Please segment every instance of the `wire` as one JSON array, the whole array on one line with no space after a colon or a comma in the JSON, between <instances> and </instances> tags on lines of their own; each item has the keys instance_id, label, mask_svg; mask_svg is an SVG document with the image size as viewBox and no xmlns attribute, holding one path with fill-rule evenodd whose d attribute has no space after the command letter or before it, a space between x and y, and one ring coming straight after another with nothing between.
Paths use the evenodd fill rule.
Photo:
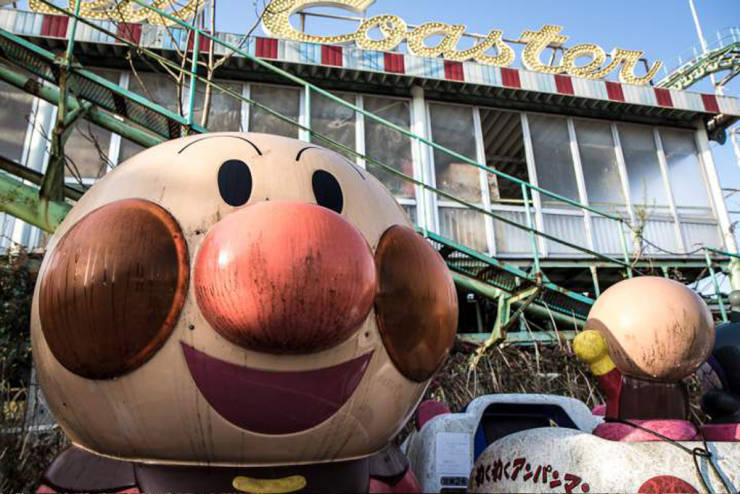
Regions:
<instances>
[{"instance_id":1,"label":"wire","mask_svg":"<svg viewBox=\"0 0 740 494\"><path fill-rule=\"evenodd\" d=\"M658 432L625 419L610 417L605 417L604 422L621 423L639 429L675 446L692 456L697 474L706 492L709 493L713 491L708 484L701 471L698 458L706 458L709 465L722 484L728 494L732 494L734 490L727 482L720 472L713 460L714 456L709 450L706 442L706 438L702 437L703 448L699 447L690 448L675 440Z\"/></svg>"}]
</instances>

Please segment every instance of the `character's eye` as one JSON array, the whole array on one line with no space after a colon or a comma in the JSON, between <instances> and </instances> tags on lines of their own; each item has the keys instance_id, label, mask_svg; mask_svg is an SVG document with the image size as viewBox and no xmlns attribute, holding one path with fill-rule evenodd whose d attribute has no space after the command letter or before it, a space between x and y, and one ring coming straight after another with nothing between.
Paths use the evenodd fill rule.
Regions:
<instances>
[{"instance_id":1,"label":"character's eye","mask_svg":"<svg viewBox=\"0 0 740 494\"><path fill-rule=\"evenodd\" d=\"M376 261L379 289L376 298L376 314L379 330L385 347L396 368L410 380L421 382L431 377L444 361L455 339L458 316L457 297L453 281L441 256L415 231L407 227L397 225L388 229L382 236L376 251Z\"/></svg>"},{"instance_id":2,"label":"character's eye","mask_svg":"<svg viewBox=\"0 0 740 494\"><path fill-rule=\"evenodd\" d=\"M218 174L218 184L221 197L228 204L235 207L244 205L249 199L252 189L252 176L248 165L242 161L238 160L228 160L221 165Z\"/></svg>"},{"instance_id":3,"label":"character's eye","mask_svg":"<svg viewBox=\"0 0 740 494\"><path fill-rule=\"evenodd\" d=\"M323 170L316 170L313 175L312 180L313 191L318 204L341 214L343 207L343 196L341 188L335 177L330 173Z\"/></svg>"},{"instance_id":4,"label":"character's eye","mask_svg":"<svg viewBox=\"0 0 740 494\"><path fill-rule=\"evenodd\" d=\"M38 297L42 333L51 352L66 369L80 376L91 379L104 379L118 377L139 367L152 357L165 342L173 330L186 297L189 275L187 246L177 222L166 210L154 203L139 199L129 199L113 202L91 212L76 223L58 242L44 263Z\"/></svg>"}]
</instances>

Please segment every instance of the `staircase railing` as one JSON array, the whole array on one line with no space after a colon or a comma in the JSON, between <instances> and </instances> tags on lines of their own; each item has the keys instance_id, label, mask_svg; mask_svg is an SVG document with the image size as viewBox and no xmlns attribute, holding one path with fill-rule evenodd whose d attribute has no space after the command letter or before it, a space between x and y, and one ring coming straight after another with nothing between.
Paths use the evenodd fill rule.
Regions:
<instances>
[{"instance_id":1,"label":"staircase railing","mask_svg":"<svg viewBox=\"0 0 740 494\"><path fill-rule=\"evenodd\" d=\"M633 275L623 229L630 227L622 218L547 190L488 166L408 130L353 104L258 57L252 55L246 50L225 41L141 0L133 0L142 7L153 11L176 25L189 32L188 40L192 39L192 50L183 50L190 63L190 84L187 105L185 110L186 118L148 102L148 107L178 123L190 131L201 132L207 131L193 122L195 99L195 87L198 82L207 84L225 94L259 108L307 133L311 137L318 137L348 154L358 157L375 166L421 188L425 191L463 206L480 214L528 233L531 238L533 262L539 271L541 253L537 237L550 241L598 259L623 267L629 276ZM310 117L305 125L199 74L198 67L200 39L205 39L258 65L263 68L304 89L309 106L313 94L320 95L408 138L429 150L435 150L496 177L513 183L521 188L527 224L523 225L477 204L472 203L415 178L404 174L392 167L346 146L327 136L319 134L311 125ZM558 203L579 209L612 221L620 242L622 260L562 239L535 228L536 220L532 207L534 193L540 194ZM45 0L41 0L44 4L71 18L72 25L81 22L151 58L177 72L183 72L182 67L177 63L135 43L128 39L72 12ZM72 66L71 70L119 93L123 91L138 103L144 104L145 98L120 88L105 79L78 67ZM422 229L427 230L426 222L421 223ZM74 39L68 39L68 43L74 43Z\"/></svg>"},{"instance_id":2,"label":"staircase railing","mask_svg":"<svg viewBox=\"0 0 740 494\"><path fill-rule=\"evenodd\" d=\"M351 103L225 41L139 0L133 0L143 7L154 11L193 34L192 50L185 49L186 62L190 60L190 80L186 117L175 113L72 63L71 56L74 50L76 23L81 22L175 71L185 72L180 65L165 57L78 15L44 0L40 1L73 19L66 51L65 68L83 80L101 86L119 97L124 98L142 109L138 121L135 115L125 115L127 119L157 134L160 140L178 136L183 128L187 133L208 131L194 122L195 88L198 83L206 84L233 98L254 106L306 132L309 138L319 138L340 150L428 192L466 207L471 210L529 233L533 257L533 273L519 271L516 276L533 282L540 273L540 251L538 238L545 239L624 268L628 276L633 275L624 234L624 219L534 185L488 166L427 139ZM427 149L436 150L496 177L517 184L521 189L527 225L522 224L497 214L483 206L465 200L426 183L423 176L419 180L312 129L310 118L303 124L229 88L201 75L199 70L200 38L208 39L212 42L303 88L309 103L313 94L320 95L408 138ZM534 194L540 194L553 200L612 221L617 231L623 258L618 259L559 238L535 228ZM2 31L0 35L29 50L49 63L60 63L57 56L18 36ZM712 278L722 318L727 319L721 292L714 273L709 253L740 259L738 255L706 247L704 251L708 269ZM138 140L136 132L128 132L129 138L148 146L154 143L150 135ZM38 70L35 74L56 83L54 74ZM547 288L565 293L576 299L583 297L553 285ZM154 121L146 118L148 112L164 117L164 121ZM433 237L425 221L420 226L421 233ZM115 115L115 108L103 107ZM591 301L586 296L584 302ZM75 97L73 89L70 96ZM176 130L173 124L181 128Z\"/></svg>"}]
</instances>

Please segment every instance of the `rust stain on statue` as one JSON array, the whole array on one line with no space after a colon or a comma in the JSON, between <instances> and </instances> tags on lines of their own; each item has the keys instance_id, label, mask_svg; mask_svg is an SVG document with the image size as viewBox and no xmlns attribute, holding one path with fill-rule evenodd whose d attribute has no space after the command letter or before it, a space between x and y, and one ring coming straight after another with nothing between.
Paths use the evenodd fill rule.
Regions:
<instances>
[{"instance_id":1,"label":"rust stain on statue","mask_svg":"<svg viewBox=\"0 0 740 494\"><path fill-rule=\"evenodd\" d=\"M441 256L419 235L408 227L398 225L390 228L383 234L376 252L376 263L378 271L379 291L375 303L379 330L385 346L394 364L407 378L419 382L429 378L443 363L454 341L457 329L458 315L457 295L453 281Z\"/></svg>"},{"instance_id":2,"label":"rust stain on statue","mask_svg":"<svg viewBox=\"0 0 740 494\"><path fill-rule=\"evenodd\" d=\"M53 354L65 368L78 375L93 379L102 379L120 376L142 365L159 349L173 330L186 296L189 275L187 247L178 223L168 212L153 202L137 199L129 199L111 203L89 213L70 229L59 242L41 279L39 309L43 334Z\"/></svg>"}]
</instances>

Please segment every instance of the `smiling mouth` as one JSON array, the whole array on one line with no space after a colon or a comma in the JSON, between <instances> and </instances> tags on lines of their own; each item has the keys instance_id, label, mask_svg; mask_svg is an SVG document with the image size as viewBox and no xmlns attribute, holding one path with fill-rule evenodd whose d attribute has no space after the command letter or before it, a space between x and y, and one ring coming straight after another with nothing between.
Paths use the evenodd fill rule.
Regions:
<instances>
[{"instance_id":1,"label":"smiling mouth","mask_svg":"<svg viewBox=\"0 0 740 494\"><path fill-rule=\"evenodd\" d=\"M372 351L354 359L331 367L302 371L264 371L234 364L212 357L181 342L185 358L192 377L200 392L211 406L224 418L240 428L257 433L274 435L300 432L316 426L333 416L352 395L362 379L372 356Z\"/></svg>"}]
</instances>

